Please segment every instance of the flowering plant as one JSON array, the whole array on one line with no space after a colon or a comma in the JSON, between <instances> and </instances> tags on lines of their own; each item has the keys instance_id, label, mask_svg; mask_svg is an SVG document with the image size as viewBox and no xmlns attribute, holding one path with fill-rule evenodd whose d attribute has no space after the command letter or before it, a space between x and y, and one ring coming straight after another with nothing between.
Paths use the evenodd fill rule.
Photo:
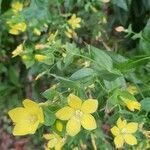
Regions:
<instances>
[{"instance_id":1,"label":"flowering plant","mask_svg":"<svg viewBox=\"0 0 150 150\"><path fill-rule=\"evenodd\" d=\"M149 84L150 68L150 39L150 20L146 17L141 16L141 26L136 24L139 20L140 13L136 15L134 9L140 2L116 0L92 0L88 1L58 0L27 0L23 1L19 0L11 0L9 6L4 0L0 0L1 10L2 33L0 35L2 44L1 45L0 59L2 62L0 65L0 98L1 106L4 111L2 116L8 116L3 118L5 132L11 136L15 142L24 139L28 140L24 148L29 149L43 149L47 150L52 149L60 150L67 149L71 149L75 150L82 149L92 149L97 150L102 149L122 149L141 150L150 148L150 138L149 134L150 130L150 120L149 116L150 110L150 88ZM147 14L148 6L141 2L143 7L142 13ZM17 144L11 145L6 148L0 147L0 149L9 149L14 148ZM17 136L16 140L13 136Z\"/></svg>"}]
</instances>

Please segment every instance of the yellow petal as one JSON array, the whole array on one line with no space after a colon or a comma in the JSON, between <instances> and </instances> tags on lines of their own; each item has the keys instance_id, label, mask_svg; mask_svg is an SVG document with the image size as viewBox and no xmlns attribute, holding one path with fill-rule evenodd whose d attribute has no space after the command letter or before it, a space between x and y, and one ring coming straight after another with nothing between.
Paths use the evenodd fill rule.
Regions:
<instances>
[{"instance_id":1,"label":"yellow petal","mask_svg":"<svg viewBox=\"0 0 150 150\"><path fill-rule=\"evenodd\" d=\"M11 8L12 6L13 12L15 10L17 12L22 10L23 8L23 4L18 1L14 2L13 1Z\"/></svg>"},{"instance_id":2,"label":"yellow petal","mask_svg":"<svg viewBox=\"0 0 150 150\"><path fill-rule=\"evenodd\" d=\"M36 121L34 124L30 124L31 127L30 128L29 134L34 134L36 131L39 125L39 121ZM26 124L26 126L27 126L27 125Z\"/></svg>"},{"instance_id":3,"label":"yellow petal","mask_svg":"<svg viewBox=\"0 0 150 150\"><path fill-rule=\"evenodd\" d=\"M36 54L35 57L36 60L40 62L41 62L47 59L48 58L44 55L40 54Z\"/></svg>"},{"instance_id":4,"label":"yellow petal","mask_svg":"<svg viewBox=\"0 0 150 150\"><path fill-rule=\"evenodd\" d=\"M13 28L9 30L9 33L14 35L18 35L19 33L20 32L16 29L13 29Z\"/></svg>"},{"instance_id":5,"label":"yellow petal","mask_svg":"<svg viewBox=\"0 0 150 150\"><path fill-rule=\"evenodd\" d=\"M44 134L43 137L47 140L49 140L55 138L55 135L53 134Z\"/></svg>"},{"instance_id":6,"label":"yellow petal","mask_svg":"<svg viewBox=\"0 0 150 150\"><path fill-rule=\"evenodd\" d=\"M68 38L72 38L71 32L70 34L67 30L65 33Z\"/></svg>"},{"instance_id":7,"label":"yellow petal","mask_svg":"<svg viewBox=\"0 0 150 150\"><path fill-rule=\"evenodd\" d=\"M117 136L120 132L119 128L116 126L115 126L111 128L111 131L114 136Z\"/></svg>"},{"instance_id":8,"label":"yellow petal","mask_svg":"<svg viewBox=\"0 0 150 150\"><path fill-rule=\"evenodd\" d=\"M27 135L29 132L29 127L25 126L22 124L18 124L20 123L16 124L13 130L13 135L16 136Z\"/></svg>"},{"instance_id":9,"label":"yellow petal","mask_svg":"<svg viewBox=\"0 0 150 150\"><path fill-rule=\"evenodd\" d=\"M137 87L132 85L128 85L127 90L127 91L133 95L137 94L138 92L138 91Z\"/></svg>"},{"instance_id":10,"label":"yellow petal","mask_svg":"<svg viewBox=\"0 0 150 150\"><path fill-rule=\"evenodd\" d=\"M137 131L138 127L138 123L130 122L132 123L128 123L126 126L126 132L129 133L133 133Z\"/></svg>"},{"instance_id":11,"label":"yellow petal","mask_svg":"<svg viewBox=\"0 0 150 150\"><path fill-rule=\"evenodd\" d=\"M78 97L73 94L70 94L68 97L68 105L73 108L76 109L80 109L81 108L82 100Z\"/></svg>"},{"instance_id":12,"label":"yellow petal","mask_svg":"<svg viewBox=\"0 0 150 150\"><path fill-rule=\"evenodd\" d=\"M62 145L63 147L63 142L60 141L59 140L55 146L55 150L61 150Z\"/></svg>"},{"instance_id":13,"label":"yellow petal","mask_svg":"<svg viewBox=\"0 0 150 150\"><path fill-rule=\"evenodd\" d=\"M23 102L24 107L29 111L29 113L36 115L38 118L37 118L40 123L43 123L44 121L44 116L43 111L41 107L39 107L38 103L35 102L29 99L25 99Z\"/></svg>"},{"instance_id":14,"label":"yellow petal","mask_svg":"<svg viewBox=\"0 0 150 150\"><path fill-rule=\"evenodd\" d=\"M139 102L132 100L127 100L125 103L129 110L134 111L135 109L140 110L141 108L141 104Z\"/></svg>"},{"instance_id":15,"label":"yellow petal","mask_svg":"<svg viewBox=\"0 0 150 150\"><path fill-rule=\"evenodd\" d=\"M76 22L79 23L81 22L81 18L77 17L79 18L76 18Z\"/></svg>"},{"instance_id":16,"label":"yellow petal","mask_svg":"<svg viewBox=\"0 0 150 150\"><path fill-rule=\"evenodd\" d=\"M9 115L13 122L18 123L16 122L20 122L25 119L28 118L29 114L27 110L25 108L19 107L14 109L13 109L8 112Z\"/></svg>"},{"instance_id":17,"label":"yellow petal","mask_svg":"<svg viewBox=\"0 0 150 150\"><path fill-rule=\"evenodd\" d=\"M119 129L122 129L126 127L127 121L125 120L121 120L121 119L120 117L117 121L117 125Z\"/></svg>"},{"instance_id":18,"label":"yellow petal","mask_svg":"<svg viewBox=\"0 0 150 150\"><path fill-rule=\"evenodd\" d=\"M96 129L97 127L95 119L91 114L83 114L82 118L81 119L81 124L85 129L90 130Z\"/></svg>"},{"instance_id":19,"label":"yellow petal","mask_svg":"<svg viewBox=\"0 0 150 150\"><path fill-rule=\"evenodd\" d=\"M119 135L115 137L114 140L114 141L116 148L121 148L122 147L124 143L124 139L123 139L122 135Z\"/></svg>"},{"instance_id":20,"label":"yellow petal","mask_svg":"<svg viewBox=\"0 0 150 150\"><path fill-rule=\"evenodd\" d=\"M48 143L48 147L51 148L55 147L55 146L57 143L57 139L55 138L53 139L51 139Z\"/></svg>"},{"instance_id":21,"label":"yellow petal","mask_svg":"<svg viewBox=\"0 0 150 150\"><path fill-rule=\"evenodd\" d=\"M81 111L83 111L85 113L93 113L97 110L98 106L98 101L93 99L87 99L89 100L84 101L81 107Z\"/></svg>"},{"instance_id":22,"label":"yellow petal","mask_svg":"<svg viewBox=\"0 0 150 150\"><path fill-rule=\"evenodd\" d=\"M25 99L23 102L24 107L27 108L31 109L32 108L38 108L39 106L37 103L29 99Z\"/></svg>"},{"instance_id":23,"label":"yellow petal","mask_svg":"<svg viewBox=\"0 0 150 150\"><path fill-rule=\"evenodd\" d=\"M14 136L18 136L30 134L34 134L36 130L38 127L39 123L37 122L34 124L30 124L30 122L25 121L23 122L17 123L14 128L13 133Z\"/></svg>"},{"instance_id":24,"label":"yellow petal","mask_svg":"<svg viewBox=\"0 0 150 150\"><path fill-rule=\"evenodd\" d=\"M43 111L41 107L40 106L37 110L38 121L41 123L44 123L44 115Z\"/></svg>"},{"instance_id":25,"label":"yellow petal","mask_svg":"<svg viewBox=\"0 0 150 150\"><path fill-rule=\"evenodd\" d=\"M74 109L68 106L64 107L56 112L56 114L55 114L58 119L63 120L68 120L73 116L75 112Z\"/></svg>"},{"instance_id":26,"label":"yellow petal","mask_svg":"<svg viewBox=\"0 0 150 150\"><path fill-rule=\"evenodd\" d=\"M124 137L126 143L130 145L136 145L137 143L137 139L135 138L136 137L131 134L125 134Z\"/></svg>"},{"instance_id":27,"label":"yellow petal","mask_svg":"<svg viewBox=\"0 0 150 150\"><path fill-rule=\"evenodd\" d=\"M80 121L77 119L79 118L73 117L67 122L66 129L67 132L69 134L67 135L74 136L80 132L81 126Z\"/></svg>"}]
</instances>

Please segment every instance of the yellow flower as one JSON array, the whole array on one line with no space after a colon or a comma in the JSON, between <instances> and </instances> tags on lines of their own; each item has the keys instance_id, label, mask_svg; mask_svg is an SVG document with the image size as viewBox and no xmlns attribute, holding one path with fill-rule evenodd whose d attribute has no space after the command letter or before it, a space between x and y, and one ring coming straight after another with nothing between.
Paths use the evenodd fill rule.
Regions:
<instances>
[{"instance_id":1,"label":"yellow flower","mask_svg":"<svg viewBox=\"0 0 150 150\"><path fill-rule=\"evenodd\" d=\"M68 120L66 127L66 132L67 130L68 135L73 136L74 136L79 133L81 129L81 124L82 126L82 127L88 130L92 130L96 128L97 127L95 119L91 114L92 113L94 113L97 109L98 105L98 101L94 99L89 99L83 102L82 101L80 98L72 94L71 93L68 97L68 106L66 106L56 112L56 117L61 120Z\"/></svg>"},{"instance_id":2,"label":"yellow flower","mask_svg":"<svg viewBox=\"0 0 150 150\"><path fill-rule=\"evenodd\" d=\"M27 27L26 23L22 22L14 25L10 25L10 28L9 33L14 34L12 35L17 35L21 32L24 32L25 31Z\"/></svg>"},{"instance_id":3,"label":"yellow flower","mask_svg":"<svg viewBox=\"0 0 150 150\"><path fill-rule=\"evenodd\" d=\"M137 94L138 92L138 90L136 86L130 85L127 87L127 91L133 95Z\"/></svg>"},{"instance_id":4,"label":"yellow flower","mask_svg":"<svg viewBox=\"0 0 150 150\"><path fill-rule=\"evenodd\" d=\"M127 99L123 99L124 102L127 107L130 111L134 111L135 109L140 110L141 108L141 104L138 102L134 100Z\"/></svg>"},{"instance_id":5,"label":"yellow flower","mask_svg":"<svg viewBox=\"0 0 150 150\"><path fill-rule=\"evenodd\" d=\"M74 29L82 27L80 26L81 18L77 17L76 16L74 13L68 21L68 24Z\"/></svg>"},{"instance_id":6,"label":"yellow flower","mask_svg":"<svg viewBox=\"0 0 150 150\"><path fill-rule=\"evenodd\" d=\"M115 136L114 141L116 148L120 148L124 146L123 145L125 142L130 145L135 145L137 144L137 140L135 136L131 134L134 133L137 131L138 127L138 123L133 122L127 123L127 121L125 120L121 120L121 119L120 117L117 121L117 126L112 127L111 130L112 134Z\"/></svg>"},{"instance_id":7,"label":"yellow flower","mask_svg":"<svg viewBox=\"0 0 150 150\"><path fill-rule=\"evenodd\" d=\"M44 61L46 58L46 56L41 54L36 54L35 57L36 60L40 62Z\"/></svg>"},{"instance_id":8,"label":"yellow flower","mask_svg":"<svg viewBox=\"0 0 150 150\"><path fill-rule=\"evenodd\" d=\"M17 30L13 28L12 27L9 31L10 34L17 35L19 34L19 30Z\"/></svg>"},{"instance_id":9,"label":"yellow flower","mask_svg":"<svg viewBox=\"0 0 150 150\"><path fill-rule=\"evenodd\" d=\"M35 45L35 47L36 51L37 49L40 50L46 48L50 47L49 46L45 44L39 44L41 43Z\"/></svg>"},{"instance_id":10,"label":"yellow flower","mask_svg":"<svg viewBox=\"0 0 150 150\"><path fill-rule=\"evenodd\" d=\"M49 43L50 44L55 41L55 39L58 33L58 29L55 33L50 33L48 39L47 40Z\"/></svg>"},{"instance_id":11,"label":"yellow flower","mask_svg":"<svg viewBox=\"0 0 150 150\"><path fill-rule=\"evenodd\" d=\"M41 34L40 30L39 30L36 28L34 28L33 33L36 35L40 36Z\"/></svg>"},{"instance_id":12,"label":"yellow flower","mask_svg":"<svg viewBox=\"0 0 150 150\"><path fill-rule=\"evenodd\" d=\"M69 38L77 38L77 34L74 30L70 29L67 29L67 31L65 31L66 36Z\"/></svg>"},{"instance_id":13,"label":"yellow flower","mask_svg":"<svg viewBox=\"0 0 150 150\"><path fill-rule=\"evenodd\" d=\"M23 4L18 1L14 1L16 2L13 2L11 6L14 13L16 13L20 11L22 11L23 7Z\"/></svg>"},{"instance_id":14,"label":"yellow flower","mask_svg":"<svg viewBox=\"0 0 150 150\"><path fill-rule=\"evenodd\" d=\"M147 130L143 131L143 132L146 137L146 138L150 139L150 131L145 131Z\"/></svg>"},{"instance_id":15,"label":"yellow flower","mask_svg":"<svg viewBox=\"0 0 150 150\"><path fill-rule=\"evenodd\" d=\"M15 57L22 54L23 52L23 44L19 44L21 45L18 45L16 49L12 52L12 57Z\"/></svg>"},{"instance_id":16,"label":"yellow flower","mask_svg":"<svg viewBox=\"0 0 150 150\"><path fill-rule=\"evenodd\" d=\"M47 145L46 150L54 148L56 150L61 150L62 146L64 145L65 139L59 136L58 134L54 133L52 134L46 134L42 136L47 140L49 140Z\"/></svg>"},{"instance_id":17,"label":"yellow flower","mask_svg":"<svg viewBox=\"0 0 150 150\"><path fill-rule=\"evenodd\" d=\"M44 117L43 112L41 107L39 107L39 105L31 100L27 99L26 98L23 102L24 107L18 107L9 111L8 113L10 117L15 124L15 126L13 130L13 135L17 136L29 134L34 134L37 129L39 125L39 124L44 122Z\"/></svg>"}]
</instances>

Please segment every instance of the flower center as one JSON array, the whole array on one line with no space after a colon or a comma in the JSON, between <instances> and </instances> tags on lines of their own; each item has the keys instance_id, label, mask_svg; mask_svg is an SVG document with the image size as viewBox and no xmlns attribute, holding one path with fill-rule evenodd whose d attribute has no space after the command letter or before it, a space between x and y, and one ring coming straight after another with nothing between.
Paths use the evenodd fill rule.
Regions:
<instances>
[{"instance_id":1,"label":"flower center","mask_svg":"<svg viewBox=\"0 0 150 150\"><path fill-rule=\"evenodd\" d=\"M55 145L56 145L58 141L58 139L56 138L54 138L50 141Z\"/></svg>"},{"instance_id":2,"label":"flower center","mask_svg":"<svg viewBox=\"0 0 150 150\"><path fill-rule=\"evenodd\" d=\"M36 115L30 115L30 116L27 121L32 124L34 124L38 119Z\"/></svg>"},{"instance_id":3,"label":"flower center","mask_svg":"<svg viewBox=\"0 0 150 150\"><path fill-rule=\"evenodd\" d=\"M126 129L124 127L121 131L122 134L125 134L126 133Z\"/></svg>"},{"instance_id":4,"label":"flower center","mask_svg":"<svg viewBox=\"0 0 150 150\"><path fill-rule=\"evenodd\" d=\"M83 113L81 110L76 110L75 112L75 116L79 119L82 117Z\"/></svg>"}]
</instances>

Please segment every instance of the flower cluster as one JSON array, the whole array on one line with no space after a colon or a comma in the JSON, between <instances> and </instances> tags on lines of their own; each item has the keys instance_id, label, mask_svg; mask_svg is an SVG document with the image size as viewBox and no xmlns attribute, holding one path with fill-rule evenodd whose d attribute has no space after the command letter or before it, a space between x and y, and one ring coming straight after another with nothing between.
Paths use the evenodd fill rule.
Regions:
<instances>
[{"instance_id":1,"label":"flower cluster","mask_svg":"<svg viewBox=\"0 0 150 150\"><path fill-rule=\"evenodd\" d=\"M61 150L61 149L65 142L65 138L63 138L57 134L55 133L51 133L53 134L44 134L43 136L47 141L48 139L48 143L45 149L46 150L48 150L54 148L56 150Z\"/></svg>"},{"instance_id":2,"label":"flower cluster","mask_svg":"<svg viewBox=\"0 0 150 150\"><path fill-rule=\"evenodd\" d=\"M76 16L74 13L68 21L68 23L70 27L68 27L66 32L65 33L68 38L77 38L77 32L76 34L75 29L80 28L81 27L80 22L81 22L81 18L77 17Z\"/></svg>"},{"instance_id":3,"label":"flower cluster","mask_svg":"<svg viewBox=\"0 0 150 150\"><path fill-rule=\"evenodd\" d=\"M61 120L68 121L66 126L66 130L67 134L63 137L56 133L55 132L47 134L44 134L44 138L49 141L46 147L46 149L56 148L54 149L59 150L61 150L61 147L65 144L65 140L68 134L70 136L74 136L76 135L80 132L81 128L81 126L85 129L90 131L96 129L97 127L96 121L94 117L91 114L95 112L97 110L98 106L98 101L94 99L87 99L83 103L81 99L73 94L70 94L67 99L68 99L68 106L66 106L62 108L55 113L56 117ZM38 128L40 124L44 124L45 116L44 118L44 113L42 107L45 103L39 104L29 99L25 99L23 102L24 107L18 107L9 111L8 113L13 122L14 122L15 126L13 130L13 135L18 136L30 134L34 134ZM59 132L62 132L63 128L61 121L57 120L56 119L55 125L54 125Z\"/></svg>"},{"instance_id":4,"label":"flower cluster","mask_svg":"<svg viewBox=\"0 0 150 150\"><path fill-rule=\"evenodd\" d=\"M19 20L17 19L20 18L20 14L18 14L22 11L23 7L23 4L18 1L14 1L11 6L12 7L12 11L14 14L12 16L11 20L7 21L7 24L9 28L9 33L15 35L17 35L21 33L22 32L26 31L27 26L25 22L25 21L16 22L15 20ZM16 19L13 18L18 18Z\"/></svg>"}]
</instances>

